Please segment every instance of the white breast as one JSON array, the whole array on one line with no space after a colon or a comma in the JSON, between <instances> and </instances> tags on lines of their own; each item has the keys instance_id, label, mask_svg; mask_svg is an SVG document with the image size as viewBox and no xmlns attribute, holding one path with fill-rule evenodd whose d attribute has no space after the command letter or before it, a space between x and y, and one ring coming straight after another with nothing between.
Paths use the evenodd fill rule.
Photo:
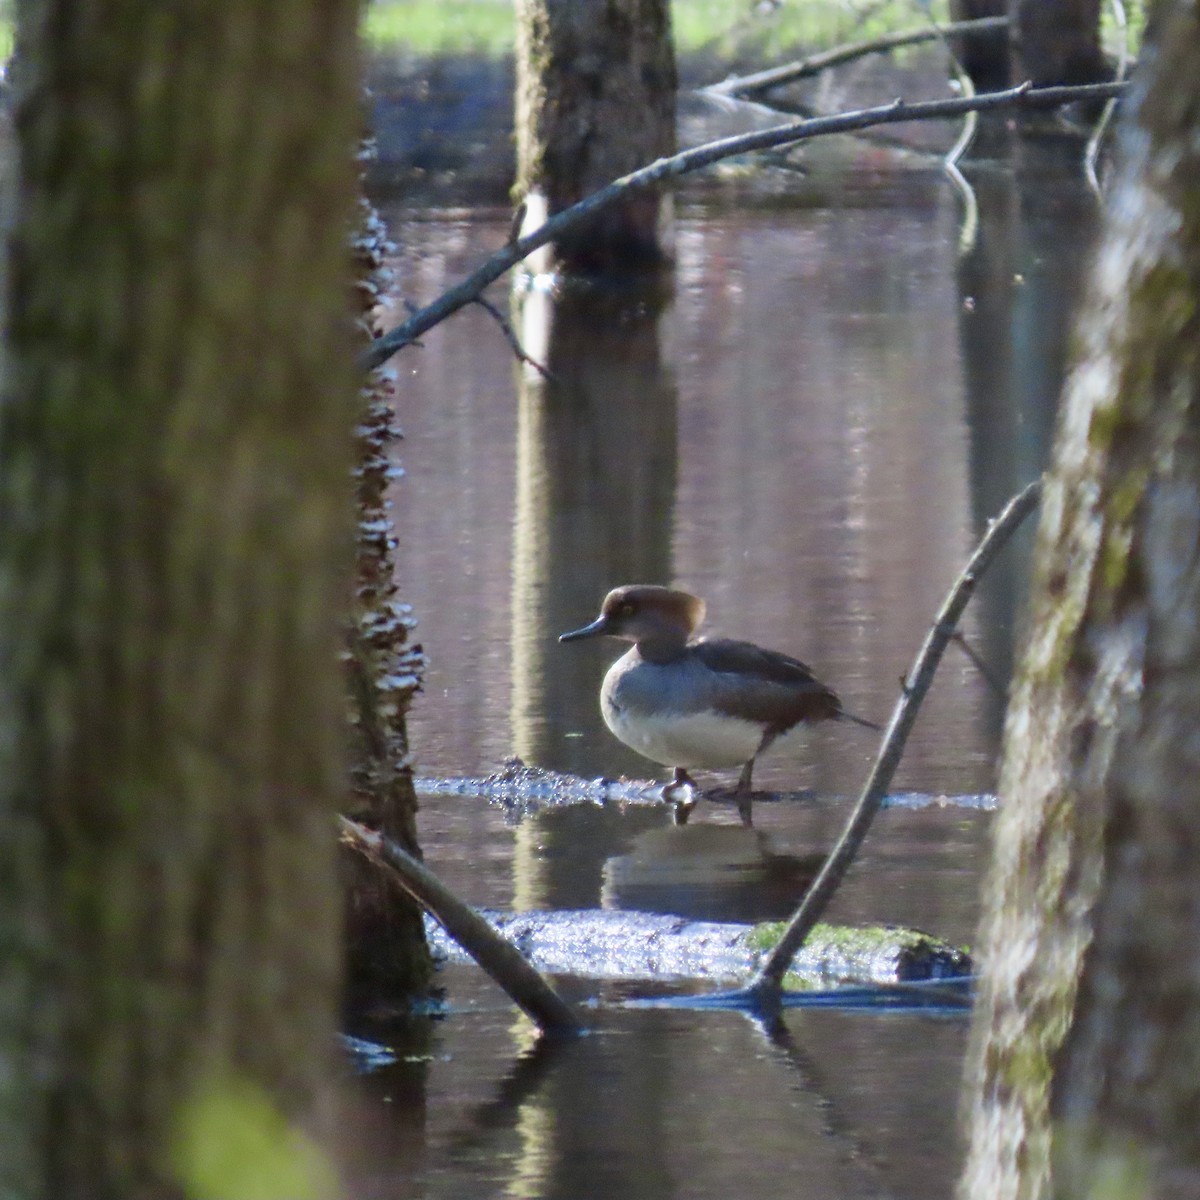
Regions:
<instances>
[{"instance_id":1,"label":"white breast","mask_svg":"<svg viewBox=\"0 0 1200 1200\"><path fill-rule=\"evenodd\" d=\"M756 754L762 738L761 724L708 711L686 711L698 701L707 698L705 690L708 683L699 664L673 662L664 666L645 661L634 648L610 667L601 690L601 710L607 726L619 740L653 761L670 766L707 769L741 766Z\"/></svg>"},{"instance_id":2,"label":"white breast","mask_svg":"<svg viewBox=\"0 0 1200 1200\"><path fill-rule=\"evenodd\" d=\"M603 713L607 725L617 738L639 753L656 762L670 766L711 769L741 766L755 754L761 741L763 730L756 724L711 713L692 714L636 715L604 704Z\"/></svg>"}]
</instances>

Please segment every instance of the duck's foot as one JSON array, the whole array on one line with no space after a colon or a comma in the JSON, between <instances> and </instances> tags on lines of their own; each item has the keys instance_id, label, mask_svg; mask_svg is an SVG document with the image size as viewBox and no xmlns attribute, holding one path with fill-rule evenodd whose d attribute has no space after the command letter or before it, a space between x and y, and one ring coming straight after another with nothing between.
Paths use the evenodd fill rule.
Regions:
<instances>
[{"instance_id":1,"label":"duck's foot","mask_svg":"<svg viewBox=\"0 0 1200 1200\"><path fill-rule=\"evenodd\" d=\"M674 771L673 780L662 788L662 798L673 805L673 822L677 825L686 825L699 797L699 787L685 769L677 767Z\"/></svg>"}]
</instances>

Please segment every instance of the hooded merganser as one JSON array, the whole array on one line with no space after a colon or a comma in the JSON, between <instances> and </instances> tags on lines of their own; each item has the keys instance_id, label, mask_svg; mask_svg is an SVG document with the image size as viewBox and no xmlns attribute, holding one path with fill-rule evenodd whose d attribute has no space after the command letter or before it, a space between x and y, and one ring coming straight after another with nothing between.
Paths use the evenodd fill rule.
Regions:
<instances>
[{"instance_id":1,"label":"hooded merganser","mask_svg":"<svg viewBox=\"0 0 1200 1200\"><path fill-rule=\"evenodd\" d=\"M692 783L687 768L742 767L735 794L742 823L751 825L751 779L754 762L775 740L795 727L825 720L849 720L874 730L880 727L844 711L835 692L815 678L809 667L792 657L745 642L727 639L692 639L705 614L705 602L689 593L654 585L624 585L607 593L599 617L590 624L559 636L562 642L606 634L635 644L608 669L600 692L601 710L607 726L618 739L649 759L674 768L674 779L663 794Z\"/></svg>"}]
</instances>

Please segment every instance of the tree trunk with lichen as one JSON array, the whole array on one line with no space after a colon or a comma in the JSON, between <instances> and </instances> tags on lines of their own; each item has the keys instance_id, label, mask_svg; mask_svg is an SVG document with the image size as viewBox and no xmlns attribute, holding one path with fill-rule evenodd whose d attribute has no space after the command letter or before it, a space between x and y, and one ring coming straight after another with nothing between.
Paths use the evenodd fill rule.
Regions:
<instances>
[{"instance_id":1,"label":"tree trunk with lichen","mask_svg":"<svg viewBox=\"0 0 1200 1200\"><path fill-rule=\"evenodd\" d=\"M305 1133L323 1127L339 996L340 930L333 819L345 793L345 693L339 664L352 563L351 467L357 384L347 299L350 281L345 241L356 191L352 148L360 122L355 3L345 0L246 0L218 5L191 0L150 8L130 0L29 0L19 5L16 122L23 164L9 281L9 342L0 419L0 875L0 1062L0 1193L57 1200L228 1195L330 1196L336 1189L327 1160Z\"/></svg>"},{"instance_id":2,"label":"tree trunk with lichen","mask_svg":"<svg viewBox=\"0 0 1200 1200\"><path fill-rule=\"evenodd\" d=\"M675 152L675 107L677 83L668 0L516 0L517 32L516 61L517 200L525 205L527 230L622 175ZM659 266L671 256L670 197L650 188L610 206L559 240L537 266L573 274L638 271Z\"/></svg>"},{"instance_id":3,"label":"tree trunk with lichen","mask_svg":"<svg viewBox=\"0 0 1200 1200\"><path fill-rule=\"evenodd\" d=\"M1100 48L1100 0L1009 0L1010 36L1013 78L1020 81L1030 80L1036 86L1084 84L1103 80L1111 75Z\"/></svg>"},{"instance_id":4,"label":"tree trunk with lichen","mask_svg":"<svg viewBox=\"0 0 1200 1200\"><path fill-rule=\"evenodd\" d=\"M351 761L353 789L347 812L420 858L415 824L417 801L409 756L406 716L424 667L421 648L409 640L415 623L407 605L400 603L396 581L396 541L388 494L396 472L390 453L396 438L394 372L384 367L372 373L362 388L363 414L358 430L357 500L358 518L356 597L348 637L347 660L353 732ZM347 1000L351 1009L377 1008L381 1003L401 1008L428 991L433 969L419 907L355 851L343 848L342 862L347 891L346 950ZM360 224L354 243L360 330L365 342L381 333L376 310L389 291L390 276L384 260L389 246L382 221L366 199L360 201Z\"/></svg>"},{"instance_id":5,"label":"tree trunk with lichen","mask_svg":"<svg viewBox=\"0 0 1200 1200\"><path fill-rule=\"evenodd\" d=\"M1009 716L995 848L980 939L984 973L976 1014L967 1088L970 1149L961 1194L965 1200L1100 1196L1170 1197L1200 1195L1200 989L1195 935L1200 904L1197 724L1200 717L1200 214L1194 180L1200 177L1200 21L1193 6L1177 2L1164 9L1157 38L1147 43L1121 137L1119 173L1081 324L1077 361L1068 383L1038 540L1029 637Z\"/></svg>"}]
</instances>

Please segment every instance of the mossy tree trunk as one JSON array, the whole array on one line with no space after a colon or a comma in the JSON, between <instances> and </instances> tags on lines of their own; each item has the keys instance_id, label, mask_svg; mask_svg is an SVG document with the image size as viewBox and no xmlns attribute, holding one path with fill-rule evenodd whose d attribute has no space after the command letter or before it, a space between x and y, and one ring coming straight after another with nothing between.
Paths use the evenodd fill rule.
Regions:
<instances>
[{"instance_id":1,"label":"mossy tree trunk","mask_svg":"<svg viewBox=\"0 0 1200 1200\"><path fill-rule=\"evenodd\" d=\"M351 435L357 413L346 238L353 214L358 123L357 4L349 0L185 0L150 7L132 0L27 0L19 6L20 91L16 117L22 163L9 292L9 344L0 428L0 926L6 980L0 992L0 1192L59 1200L199 1194L326 1195L329 1176L296 1139L318 1119L336 1030L341 916L332 819L345 793L345 690L339 665L352 566Z\"/></svg>"},{"instance_id":2,"label":"mossy tree trunk","mask_svg":"<svg viewBox=\"0 0 1200 1200\"><path fill-rule=\"evenodd\" d=\"M1037 86L1084 84L1108 78L1109 73L1100 48L1100 0L1009 0L1010 40L1013 59L1013 77L1021 81L1030 80Z\"/></svg>"},{"instance_id":3,"label":"mossy tree trunk","mask_svg":"<svg viewBox=\"0 0 1200 1200\"><path fill-rule=\"evenodd\" d=\"M516 0L517 32L516 134L517 138L517 199L527 205L526 227L539 223L618 177L675 151L675 108L677 83L668 0ZM623 202L610 206L555 244L550 266L569 274L636 271L657 266L670 256L670 198L655 190L641 190Z\"/></svg>"},{"instance_id":4,"label":"mossy tree trunk","mask_svg":"<svg viewBox=\"0 0 1200 1200\"><path fill-rule=\"evenodd\" d=\"M1121 165L1080 328L1076 365L1069 379L1038 540L1030 632L1009 715L993 867L987 886L981 941L984 971L968 1071L969 1157L961 1194L969 1199L1200 1195L1200 971L1196 933L1200 925L1200 749L1200 409L1200 52L1200 20L1193 4L1165 6L1158 38L1147 43L1121 139Z\"/></svg>"}]
</instances>

